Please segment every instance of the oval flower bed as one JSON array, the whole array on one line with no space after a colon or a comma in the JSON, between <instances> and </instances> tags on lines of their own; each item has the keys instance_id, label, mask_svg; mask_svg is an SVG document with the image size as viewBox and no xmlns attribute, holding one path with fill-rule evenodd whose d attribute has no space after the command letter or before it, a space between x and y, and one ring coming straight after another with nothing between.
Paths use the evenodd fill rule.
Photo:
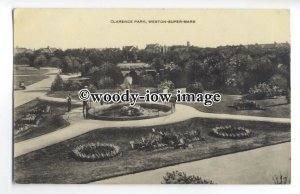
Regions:
<instances>
[{"instance_id":1,"label":"oval flower bed","mask_svg":"<svg viewBox=\"0 0 300 194\"><path fill-rule=\"evenodd\" d=\"M262 106L258 104L254 101L244 100L239 100L241 101L234 102L233 107L237 110L265 110Z\"/></svg>"},{"instance_id":2,"label":"oval flower bed","mask_svg":"<svg viewBox=\"0 0 300 194\"><path fill-rule=\"evenodd\" d=\"M237 139L247 138L251 136L253 134L250 130L245 128L246 127L233 127L230 125L226 126L221 126L213 128L211 133L215 136L224 138Z\"/></svg>"},{"instance_id":3,"label":"oval flower bed","mask_svg":"<svg viewBox=\"0 0 300 194\"><path fill-rule=\"evenodd\" d=\"M78 159L85 161L95 161L108 159L116 156L120 154L120 149L118 146L111 144L104 144L97 142L95 143L89 143L77 146L76 148L72 150L74 156Z\"/></svg>"}]
</instances>

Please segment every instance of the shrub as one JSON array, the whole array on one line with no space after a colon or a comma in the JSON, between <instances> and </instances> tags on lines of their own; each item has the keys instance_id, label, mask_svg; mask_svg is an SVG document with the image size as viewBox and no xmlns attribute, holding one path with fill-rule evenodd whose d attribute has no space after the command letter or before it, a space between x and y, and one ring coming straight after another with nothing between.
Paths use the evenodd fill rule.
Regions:
<instances>
[{"instance_id":1,"label":"shrub","mask_svg":"<svg viewBox=\"0 0 300 194\"><path fill-rule=\"evenodd\" d=\"M250 137L253 133L250 130L243 127L233 127L230 125L226 126L223 126L212 128L211 133L214 136L223 138L236 139L241 139Z\"/></svg>"},{"instance_id":2,"label":"shrub","mask_svg":"<svg viewBox=\"0 0 300 194\"><path fill-rule=\"evenodd\" d=\"M195 93L195 94L197 93L201 93L205 90L204 89L203 85L199 82L194 82L190 84L186 87L186 92L189 93Z\"/></svg>"},{"instance_id":3,"label":"shrub","mask_svg":"<svg viewBox=\"0 0 300 194\"><path fill-rule=\"evenodd\" d=\"M241 101L234 102L233 107L237 109L238 110L264 110L264 108L260 105L258 104L254 101L245 100L241 100Z\"/></svg>"},{"instance_id":4,"label":"shrub","mask_svg":"<svg viewBox=\"0 0 300 194\"><path fill-rule=\"evenodd\" d=\"M64 83L60 75L57 75L51 86L51 90L54 91L60 91L64 89L63 86Z\"/></svg>"},{"instance_id":5,"label":"shrub","mask_svg":"<svg viewBox=\"0 0 300 194\"><path fill-rule=\"evenodd\" d=\"M150 75L144 75L140 77L140 85L146 87L151 87L155 86L155 82L154 78Z\"/></svg>"},{"instance_id":6,"label":"shrub","mask_svg":"<svg viewBox=\"0 0 300 194\"><path fill-rule=\"evenodd\" d=\"M101 78L100 79L97 84L98 89L107 88L115 87L113 86L115 85L113 79L107 76L105 76Z\"/></svg>"},{"instance_id":7,"label":"shrub","mask_svg":"<svg viewBox=\"0 0 300 194\"><path fill-rule=\"evenodd\" d=\"M279 96L286 95L286 90L282 89L281 89L277 86L276 86L269 84L265 83L261 83L249 89L248 94L244 96L244 99L250 99L248 100L254 99L258 100L260 99L271 98L275 96Z\"/></svg>"},{"instance_id":8,"label":"shrub","mask_svg":"<svg viewBox=\"0 0 300 194\"><path fill-rule=\"evenodd\" d=\"M95 85L91 84L88 86L89 91L93 93L94 92L96 92L97 88Z\"/></svg>"},{"instance_id":9,"label":"shrub","mask_svg":"<svg viewBox=\"0 0 300 194\"><path fill-rule=\"evenodd\" d=\"M63 86L64 90L69 91L76 91L81 89L82 87L82 83L80 81L76 80L66 80L65 82L64 80Z\"/></svg>"},{"instance_id":10,"label":"shrub","mask_svg":"<svg viewBox=\"0 0 300 194\"><path fill-rule=\"evenodd\" d=\"M78 159L85 161L93 161L109 159L116 156L120 154L120 149L118 146L111 144L104 144L97 142L95 143L89 143L77 146L76 148L72 150L73 155Z\"/></svg>"},{"instance_id":11,"label":"shrub","mask_svg":"<svg viewBox=\"0 0 300 194\"><path fill-rule=\"evenodd\" d=\"M164 91L162 90L166 88L173 89L175 88L175 84L171 81L169 80L168 80L161 82L159 85L159 90L162 91Z\"/></svg>"},{"instance_id":12,"label":"shrub","mask_svg":"<svg viewBox=\"0 0 300 194\"><path fill-rule=\"evenodd\" d=\"M198 176L193 176L195 175L189 176L187 176L185 172L174 171L172 172L167 172L165 176L163 176L163 179L162 184L214 184L213 181L204 179Z\"/></svg>"},{"instance_id":13,"label":"shrub","mask_svg":"<svg viewBox=\"0 0 300 194\"><path fill-rule=\"evenodd\" d=\"M69 88L64 88L67 90L73 91L80 90L82 87L81 82L76 80L72 81L71 80L71 84Z\"/></svg>"}]
</instances>

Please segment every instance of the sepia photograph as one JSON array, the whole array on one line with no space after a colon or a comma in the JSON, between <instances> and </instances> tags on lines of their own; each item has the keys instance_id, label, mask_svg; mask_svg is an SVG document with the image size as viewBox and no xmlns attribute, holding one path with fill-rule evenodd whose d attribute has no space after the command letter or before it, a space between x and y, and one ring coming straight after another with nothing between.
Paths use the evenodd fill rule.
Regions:
<instances>
[{"instance_id":1,"label":"sepia photograph","mask_svg":"<svg viewBox=\"0 0 300 194\"><path fill-rule=\"evenodd\" d=\"M15 184L219 184L291 184L291 100L290 55L291 46L290 33L290 11L286 9L82 9L18 8L13 10L13 178Z\"/></svg>"}]
</instances>

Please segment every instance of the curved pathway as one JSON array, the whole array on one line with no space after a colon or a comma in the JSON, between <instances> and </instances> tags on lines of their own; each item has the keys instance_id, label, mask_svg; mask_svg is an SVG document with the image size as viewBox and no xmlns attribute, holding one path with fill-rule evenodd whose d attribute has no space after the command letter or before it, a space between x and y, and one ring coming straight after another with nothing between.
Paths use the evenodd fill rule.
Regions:
<instances>
[{"instance_id":1,"label":"curved pathway","mask_svg":"<svg viewBox=\"0 0 300 194\"><path fill-rule=\"evenodd\" d=\"M14 108L15 108L28 102L42 96L46 96L46 93L50 90L51 84L59 71L59 69L55 68L40 68L42 69L46 69L49 71L46 73L42 75L47 75L48 77L40 81L35 83L28 86L27 86L25 90L18 90L14 91ZM76 75L62 75L60 76L64 79L67 79L71 77L78 76ZM26 76L30 76L32 75L28 75Z\"/></svg>"},{"instance_id":2,"label":"curved pathway","mask_svg":"<svg viewBox=\"0 0 300 194\"><path fill-rule=\"evenodd\" d=\"M189 119L198 117L203 118L228 119L236 120L259 121L269 122L284 123L290 123L290 118L277 118L263 117L247 116L224 114L219 114L207 113L201 112L191 107L184 105L178 104L174 113L166 116L151 119L139 120L117 121L92 120L88 119L86 120L82 118L82 108L78 108L74 109L69 113L65 113L65 119L69 121L70 125L67 127L47 134L23 141L14 144L14 158L36 150L55 144L80 135L86 133L95 129L103 128L124 127L142 127L160 125L169 124L187 120Z\"/></svg>"},{"instance_id":3,"label":"curved pathway","mask_svg":"<svg viewBox=\"0 0 300 194\"><path fill-rule=\"evenodd\" d=\"M86 120L82 118L82 109L80 108L73 109L70 113L65 113L64 118L70 122L69 126L65 128L43 135L34 138L19 142L14 144L14 158L36 150L55 144L80 135L99 128L126 127L142 127L160 125L175 123L198 117L203 118L226 119L238 120L257 121L281 123L291 123L290 118L282 118L262 117L242 115L207 113L199 111L192 107L181 104L176 104L176 111L172 114L165 116L156 118L140 120L122 121ZM24 91L14 91L14 96L15 100L14 107L19 106L36 98L46 101L53 102L65 103L65 99L46 96L46 94L49 90L51 84L58 71L56 68L49 68L50 72L46 73L49 77L41 81L31 85ZM61 76L65 79L76 76L77 75L67 76ZM83 104L79 101L73 100L73 104ZM104 104L103 108L107 106Z\"/></svg>"}]
</instances>

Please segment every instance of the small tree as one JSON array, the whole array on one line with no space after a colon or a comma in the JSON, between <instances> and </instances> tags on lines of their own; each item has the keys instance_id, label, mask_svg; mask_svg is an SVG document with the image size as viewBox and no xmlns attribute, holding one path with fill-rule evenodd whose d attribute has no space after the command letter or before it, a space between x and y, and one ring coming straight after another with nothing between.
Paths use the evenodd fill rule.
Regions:
<instances>
[{"instance_id":1,"label":"small tree","mask_svg":"<svg viewBox=\"0 0 300 194\"><path fill-rule=\"evenodd\" d=\"M51 90L54 91L59 91L63 90L63 81L60 75L57 75L55 78L55 79L52 84L51 86Z\"/></svg>"}]
</instances>

